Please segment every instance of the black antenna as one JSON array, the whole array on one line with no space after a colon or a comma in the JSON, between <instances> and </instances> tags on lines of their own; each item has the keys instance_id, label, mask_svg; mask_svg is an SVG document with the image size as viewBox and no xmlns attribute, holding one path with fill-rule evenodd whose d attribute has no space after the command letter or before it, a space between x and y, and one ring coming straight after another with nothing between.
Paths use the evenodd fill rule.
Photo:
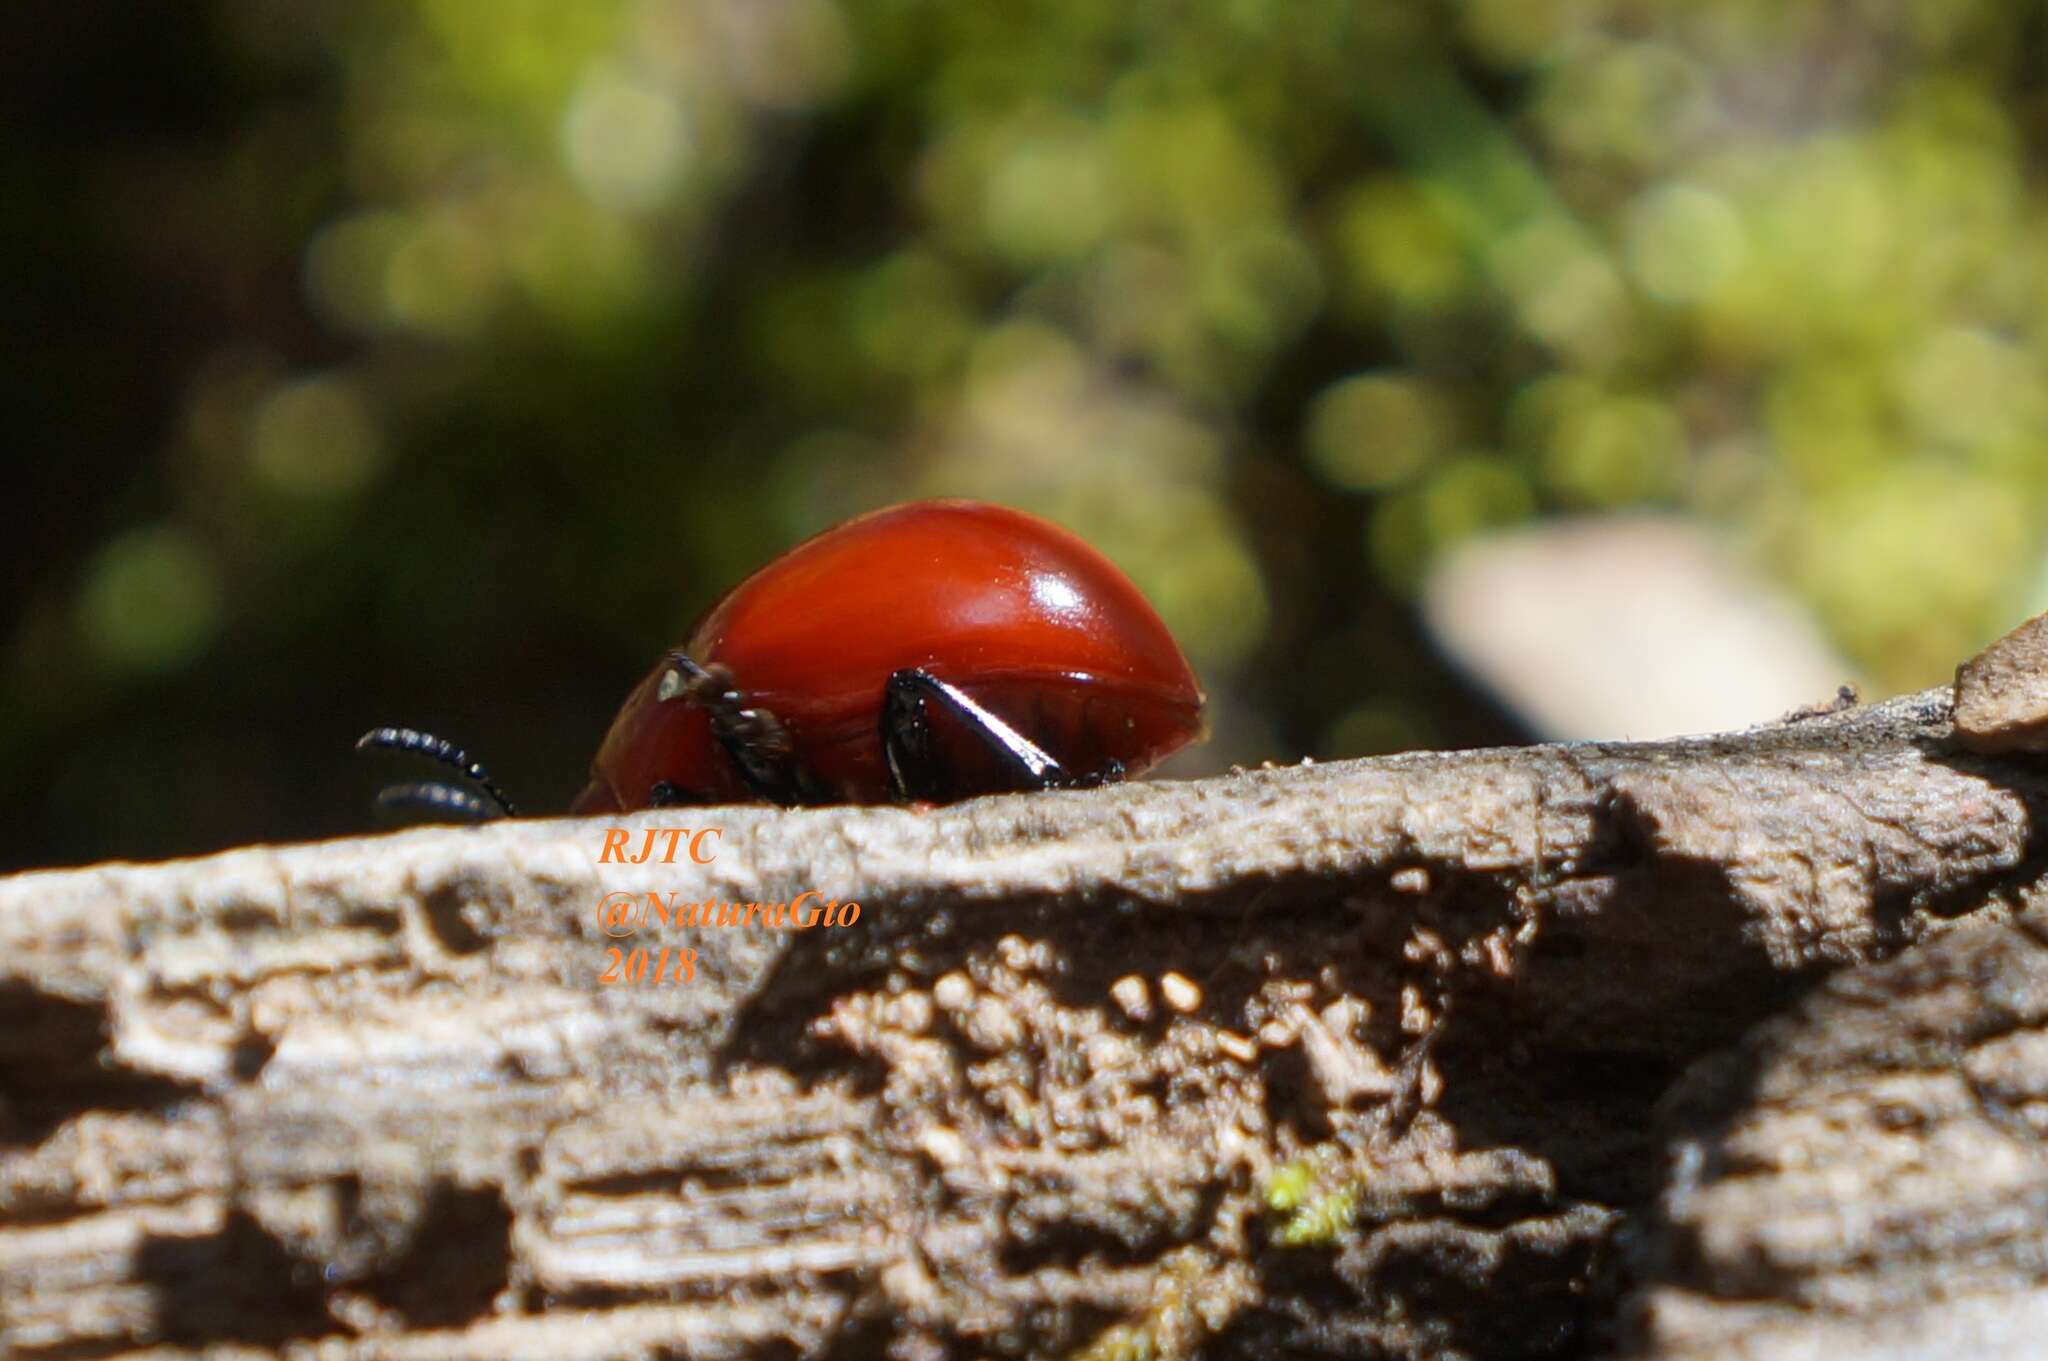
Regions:
<instances>
[{"instance_id":1,"label":"black antenna","mask_svg":"<svg viewBox=\"0 0 2048 1361\"><path fill-rule=\"evenodd\" d=\"M363 735L356 743L357 750L376 748L420 756L451 768L473 783L497 810L497 815L517 817L517 809L491 778L485 768L452 742L425 732L403 727L378 727ZM406 803L427 805L441 811L464 811L476 818L492 816L492 810L468 791L447 784L409 784L388 788L378 798L378 807L395 807ZM424 790L441 790L440 794L421 796Z\"/></svg>"},{"instance_id":2,"label":"black antenna","mask_svg":"<svg viewBox=\"0 0 2048 1361\"><path fill-rule=\"evenodd\" d=\"M415 782L388 786L379 791L373 803L377 813L388 815L422 812L432 815L452 815L468 821L492 820L501 815L483 798L469 790L444 782Z\"/></svg>"}]
</instances>

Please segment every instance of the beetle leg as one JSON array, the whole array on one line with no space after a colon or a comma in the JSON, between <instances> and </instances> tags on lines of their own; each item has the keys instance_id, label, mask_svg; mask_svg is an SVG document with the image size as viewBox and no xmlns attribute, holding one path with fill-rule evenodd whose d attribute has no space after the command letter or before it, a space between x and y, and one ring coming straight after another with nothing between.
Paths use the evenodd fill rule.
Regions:
<instances>
[{"instance_id":1,"label":"beetle leg","mask_svg":"<svg viewBox=\"0 0 2048 1361\"><path fill-rule=\"evenodd\" d=\"M713 734L733 761L751 792L760 798L785 806L825 802L831 794L796 757L788 731L771 710L750 706L724 666L702 666L679 650L668 655L669 671L664 674L657 693L658 700L687 699L704 707L710 717Z\"/></svg>"},{"instance_id":2,"label":"beetle leg","mask_svg":"<svg viewBox=\"0 0 2048 1361\"><path fill-rule=\"evenodd\" d=\"M920 669L908 668L894 672L887 683L880 718L881 739L893 789L898 799L938 801L959 796L953 776L933 749L926 705L939 705L974 734L1009 772L1018 789L1074 788L1096 785L1122 776L1122 766L1116 762L1099 774L1075 775L1045 750L955 686Z\"/></svg>"},{"instance_id":3,"label":"beetle leg","mask_svg":"<svg viewBox=\"0 0 2048 1361\"><path fill-rule=\"evenodd\" d=\"M465 815L476 819L517 816L516 810L482 765L450 741L431 734L409 728L379 727L363 735L356 743L357 750L376 748L421 756L455 770L475 785L489 804L453 785L431 784L393 786L379 795L378 807L389 809L409 804L433 807L442 811L471 806L476 810ZM438 794L420 796L420 790L439 790ZM455 796L467 798L468 805L458 805Z\"/></svg>"}]
</instances>

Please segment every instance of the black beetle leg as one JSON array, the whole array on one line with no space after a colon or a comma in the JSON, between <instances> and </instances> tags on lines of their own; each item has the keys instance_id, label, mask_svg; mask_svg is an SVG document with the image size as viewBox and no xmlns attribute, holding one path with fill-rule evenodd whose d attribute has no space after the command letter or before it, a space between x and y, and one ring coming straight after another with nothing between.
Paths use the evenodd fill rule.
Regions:
<instances>
[{"instance_id":1,"label":"black beetle leg","mask_svg":"<svg viewBox=\"0 0 2048 1361\"><path fill-rule=\"evenodd\" d=\"M920 669L908 668L894 672L887 683L880 718L880 735L894 793L901 800L939 801L960 796L956 778L933 748L926 704L939 705L972 732L1007 770L1016 789L1049 789L1095 785L1122 775L1119 763L1097 774L1077 776L1023 734L952 685Z\"/></svg>"},{"instance_id":2,"label":"black beetle leg","mask_svg":"<svg viewBox=\"0 0 2048 1361\"><path fill-rule=\"evenodd\" d=\"M658 700L687 699L704 707L710 716L714 736L733 761L751 792L760 798L786 807L827 801L831 794L796 757L788 731L772 711L747 705L745 697L722 666L703 667L679 650L668 655L669 671L664 674L657 693Z\"/></svg>"}]
</instances>

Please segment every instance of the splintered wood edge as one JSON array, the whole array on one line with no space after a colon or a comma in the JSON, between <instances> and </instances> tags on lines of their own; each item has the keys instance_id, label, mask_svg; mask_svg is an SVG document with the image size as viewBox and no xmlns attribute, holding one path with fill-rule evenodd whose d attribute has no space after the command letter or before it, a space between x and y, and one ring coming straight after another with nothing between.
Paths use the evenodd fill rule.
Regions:
<instances>
[{"instance_id":1,"label":"splintered wood edge","mask_svg":"<svg viewBox=\"0 0 2048 1361\"><path fill-rule=\"evenodd\" d=\"M2024 622L1959 667L1954 687L1954 722L1958 741L1970 749L1991 753L2048 749L2048 613Z\"/></svg>"},{"instance_id":2,"label":"splintered wood edge","mask_svg":"<svg viewBox=\"0 0 2048 1361\"><path fill-rule=\"evenodd\" d=\"M1634 779L1698 785L1698 808L1844 779L1895 780L1901 760L1929 779L1995 794L2000 784L1942 759L1950 729L1947 691L1933 690L1861 708L1733 733L1646 743L1587 743L1403 755L1254 770L1189 782L1138 782L1096 790L988 798L929 810L845 806L791 810L743 806L659 810L597 819L520 819L291 845L260 845L187 860L37 871L0 878L0 978L35 976L88 991L131 958L138 935L223 913L256 914L311 929L360 909L404 908L408 934L429 945L447 924L414 920L423 899L467 887L492 900L480 926L496 929L517 918L559 924L564 907L589 915L591 891L673 888L681 875L710 896L766 900L818 887L838 896L961 904L1101 894L1165 906L1214 903L1283 879L1339 880L1408 863L1524 877L1570 862L1577 800L1599 783ZM636 851L647 828L719 827L712 865L598 863L607 828L629 828ZM1754 786L1728 786L1718 772L1733 762L1754 773Z\"/></svg>"}]
</instances>

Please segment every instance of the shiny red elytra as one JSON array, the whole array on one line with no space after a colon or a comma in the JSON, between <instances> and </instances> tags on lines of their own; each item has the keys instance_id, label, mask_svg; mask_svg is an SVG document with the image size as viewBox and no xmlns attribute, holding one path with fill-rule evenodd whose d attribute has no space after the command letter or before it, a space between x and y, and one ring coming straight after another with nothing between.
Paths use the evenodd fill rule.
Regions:
<instances>
[{"instance_id":1,"label":"shiny red elytra","mask_svg":"<svg viewBox=\"0 0 2048 1361\"><path fill-rule=\"evenodd\" d=\"M598 751L589 784L570 811L592 814L668 804L766 800L786 805L844 802L949 801L979 794L1098 784L1140 772L1200 735L1203 695L1191 668L1157 614L1123 573L1075 535L1022 512L974 502L942 499L864 514L799 544L730 591L628 697ZM360 743L417 751L462 770L498 808L450 786L406 786L405 799L478 815L512 810L479 766L445 742L404 729L378 729Z\"/></svg>"}]
</instances>

